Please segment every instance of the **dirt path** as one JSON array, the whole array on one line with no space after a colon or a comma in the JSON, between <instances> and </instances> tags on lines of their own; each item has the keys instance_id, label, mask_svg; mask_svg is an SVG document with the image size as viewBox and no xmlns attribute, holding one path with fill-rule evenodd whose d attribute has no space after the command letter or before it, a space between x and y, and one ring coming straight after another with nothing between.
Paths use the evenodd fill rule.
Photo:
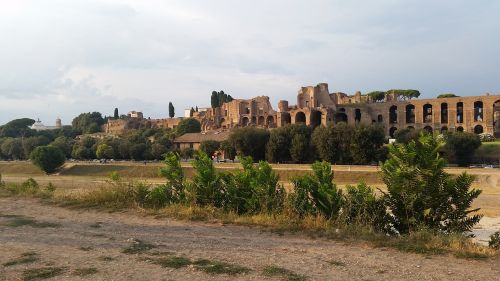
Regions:
<instances>
[{"instance_id":1,"label":"dirt path","mask_svg":"<svg viewBox=\"0 0 500 281\"><path fill-rule=\"evenodd\" d=\"M262 269L267 266L279 266L304 276L311 280L500 280L500 260L484 261L466 260L445 256L425 256L400 252L390 249L375 249L361 245L347 245L343 243L294 235L282 236L245 227L210 224L144 217L128 213L106 213L93 211L73 210L41 204L34 200L0 198L0 243L1 247L0 264L18 259L22 253L34 252L39 259L35 262L10 266L0 265L0 280L22 280L23 270L45 266L62 267L65 271L52 280L280 280L273 277L267 277L262 274ZM133 243L135 238L157 246L148 253L161 252L167 257L180 256L195 260L200 258L227 262L249 268L250 272L233 276L208 274L191 265L180 269L164 268L143 259L148 254L126 254L121 252ZM95 268L96 273L82 277L75 275L76 269ZM32 224L14 227L15 222L29 217L33 218ZM60 227L52 227L48 223L57 223Z\"/></svg>"}]
</instances>

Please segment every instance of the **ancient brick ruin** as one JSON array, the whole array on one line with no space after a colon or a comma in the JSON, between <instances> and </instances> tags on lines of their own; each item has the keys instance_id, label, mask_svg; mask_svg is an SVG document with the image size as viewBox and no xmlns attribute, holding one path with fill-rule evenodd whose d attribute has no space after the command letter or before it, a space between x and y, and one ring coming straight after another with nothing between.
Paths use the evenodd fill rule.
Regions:
<instances>
[{"instance_id":1,"label":"ancient brick ruin","mask_svg":"<svg viewBox=\"0 0 500 281\"><path fill-rule=\"evenodd\" d=\"M193 117L200 121L203 131L224 130L249 126L268 128L282 127L288 124L304 123L309 126L315 127L321 125L325 126L329 122L346 122L350 124L378 124L383 125L388 136L393 136L396 131L405 128L423 129L434 132L451 131L461 131L477 133L490 133L500 137L500 95L491 95L429 99L415 99L405 100L394 94L387 94L383 101L375 102L369 97L358 92L351 96L344 93L330 93L326 83L322 83L315 86L302 87L298 92L296 105L291 105L285 100L279 101L277 111L274 110L267 96L260 96L250 99L236 99L230 102L224 103L221 107L211 108L203 112L195 112ZM174 128L181 118L171 119L145 119L149 126ZM120 120L111 120L105 127L106 132L118 132L131 126Z\"/></svg>"}]
</instances>

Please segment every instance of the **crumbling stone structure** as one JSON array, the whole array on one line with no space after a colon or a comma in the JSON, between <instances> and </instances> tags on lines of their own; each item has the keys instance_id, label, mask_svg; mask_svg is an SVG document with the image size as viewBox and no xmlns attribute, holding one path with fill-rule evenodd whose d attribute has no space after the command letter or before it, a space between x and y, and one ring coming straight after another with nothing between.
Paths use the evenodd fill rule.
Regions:
<instances>
[{"instance_id":1,"label":"crumbling stone structure","mask_svg":"<svg viewBox=\"0 0 500 281\"><path fill-rule=\"evenodd\" d=\"M248 126L256 126L272 128L284 126L288 124L304 123L309 126L315 127L321 125L325 126L329 122L345 122L349 124L379 124L384 127L388 136L394 136L396 131L405 128L423 129L431 132L456 131L463 131L475 133L490 133L500 137L500 95L492 95L442 98L438 99L422 99L406 100L394 93L388 93L382 102L372 101L370 97L357 92L351 96L341 92L329 93L328 84L322 83L315 86L302 87L298 92L296 105L290 106L287 100L278 101L278 111L273 110L268 97L262 96L247 100L235 100L225 104L221 107L209 110L204 116L199 116L203 130L226 129Z\"/></svg>"}]
</instances>

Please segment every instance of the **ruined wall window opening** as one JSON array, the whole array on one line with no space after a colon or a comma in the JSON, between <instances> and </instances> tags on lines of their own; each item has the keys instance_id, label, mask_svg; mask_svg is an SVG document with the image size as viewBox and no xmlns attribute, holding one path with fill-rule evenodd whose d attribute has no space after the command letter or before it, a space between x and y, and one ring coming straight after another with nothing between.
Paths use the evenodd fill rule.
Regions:
<instances>
[{"instance_id":1,"label":"ruined wall window opening","mask_svg":"<svg viewBox=\"0 0 500 281\"><path fill-rule=\"evenodd\" d=\"M476 125L474 128L474 133L476 134L480 134L484 132L483 126L479 125Z\"/></svg>"},{"instance_id":2,"label":"ruined wall window opening","mask_svg":"<svg viewBox=\"0 0 500 281\"><path fill-rule=\"evenodd\" d=\"M433 132L433 128L430 126L426 126L422 129L425 131L429 133L432 133Z\"/></svg>"},{"instance_id":3,"label":"ruined wall window opening","mask_svg":"<svg viewBox=\"0 0 500 281\"><path fill-rule=\"evenodd\" d=\"M295 123L305 123L306 121L306 117L304 113L302 112L298 112L295 117Z\"/></svg>"},{"instance_id":4,"label":"ruined wall window opening","mask_svg":"<svg viewBox=\"0 0 500 281\"><path fill-rule=\"evenodd\" d=\"M355 122L358 123L361 121L361 110L359 109L355 109Z\"/></svg>"},{"instance_id":5,"label":"ruined wall window opening","mask_svg":"<svg viewBox=\"0 0 500 281\"><path fill-rule=\"evenodd\" d=\"M395 136L395 132L396 134L397 128L395 127L391 127L389 131L389 134L391 138L394 138Z\"/></svg>"},{"instance_id":6,"label":"ruined wall window opening","mask_svg":"<svg viewBox=\"0 0 500 281\"><path fill-rule=\"evenodd\" d=\"M477 122L482 122L483 120L483 102L481 101L478 101L474 102L474 121Z\"/></svg>"},{"instance_id":7,"label":"ruined wall window opening","mask_svg":"<svg viewBox=\"0 0 500 281\"><path fill-rule=\"evenodd\" d=\"M383 123L383 117L380 113L377 118L378 123Z\"/></svg>"},{"instance_id":8,"label":"ruined wall window opening","mask_svg":"<svg viewBox=\"0 0 500 281\"><path fill-rule=\"evenodd\" d=\"M415 106L411 104L410 104L406 106L406 123L408 124L415 123Z\"/></svg>"},{"instance_id":9,"label":"ruined wall window opening","mask_svg":"<svg viewBox=\"0 0 500 281\"><path fill-rule=\"evenodd\" d=\"M464 121L463 106L463 102L458 102L457 105L457 123L463 123ZM463 132L463 127L462 130ZM458 128L457 129L458 131Z\"/></svg>"},{"instance_id":10,"label":"ruined wall window opening","mask_svg":"<svg viewBox=\"0 0 500 281\"><path fill-rule=\"evenodd\" d=\"M394 105L390 107L389 112L389 123L391 124L393 124L397 123L398 119L397 121L397 106L394 106Z\"/></svg>"},{"instance_id":11,"label":"ruined wall window opening","mask_svg":"<svg viewBox=\"0 0 500 281\"><path fill-rule=\"evenodd\" d=\"M425 104L423 107L423 122L426 123L431 123L433 121L432 114L432 105L428 104Z\"/></svg>"},{"instance_id":12,"label":"ruined wall window opening","mask_svg":"<svg viewBox=\"0 0 500 281\"><path fill-rule=\"evenodd\" d=\"M448 104L446 103L441 103L441 123L444 124L448 123Z\"/></svg>"}]
</instances>

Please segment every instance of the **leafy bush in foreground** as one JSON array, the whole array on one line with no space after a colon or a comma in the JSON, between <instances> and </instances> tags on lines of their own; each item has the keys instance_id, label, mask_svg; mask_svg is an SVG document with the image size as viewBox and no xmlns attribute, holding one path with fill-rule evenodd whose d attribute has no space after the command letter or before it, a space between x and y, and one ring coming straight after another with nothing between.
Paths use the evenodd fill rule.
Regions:
<instances>
[{"instance_id":1,"label":"leafy bush in foreground","mask_svg":"<svg viewBox=\"0 0 500 281\"><path fill-rule=\"evenodd\" d=\"M469 190L474 178L470 175L463 174L454 179L444 171L445 160L439 156L439 151L443 144L430 135L422 134L417 141L412 140L407 144L397 144L390 147L389 152L389 158L382 166L382 178L388 189L384 197L386 205L391 211L393 218L393 226L399 233L404 234L423 226L431 229L438 230L448 233L455 232L463 233L471 230L474 225L481 219L480 215L468 216L479 209L470 209L473 200L478 197L481 191L475 189Z\"/></svg>"},{"instance_id":2,"label":"leafy bush in foreground","mask_svg":"<svg viewBox=\"0 0 500 281\"><path fill-rule=\"evenodd\" d=\"M329 219L336 217L342 206L343 202L342 191L337 188L333 181L333 172L330 163L324 161L320 162L316 162L312 165L313 175L306 175L294 178L292 181L294 188L294 193L290 195L290 200L293 211L302 216L308 214L320 214Z\"/></svg>"}]
</instances>

